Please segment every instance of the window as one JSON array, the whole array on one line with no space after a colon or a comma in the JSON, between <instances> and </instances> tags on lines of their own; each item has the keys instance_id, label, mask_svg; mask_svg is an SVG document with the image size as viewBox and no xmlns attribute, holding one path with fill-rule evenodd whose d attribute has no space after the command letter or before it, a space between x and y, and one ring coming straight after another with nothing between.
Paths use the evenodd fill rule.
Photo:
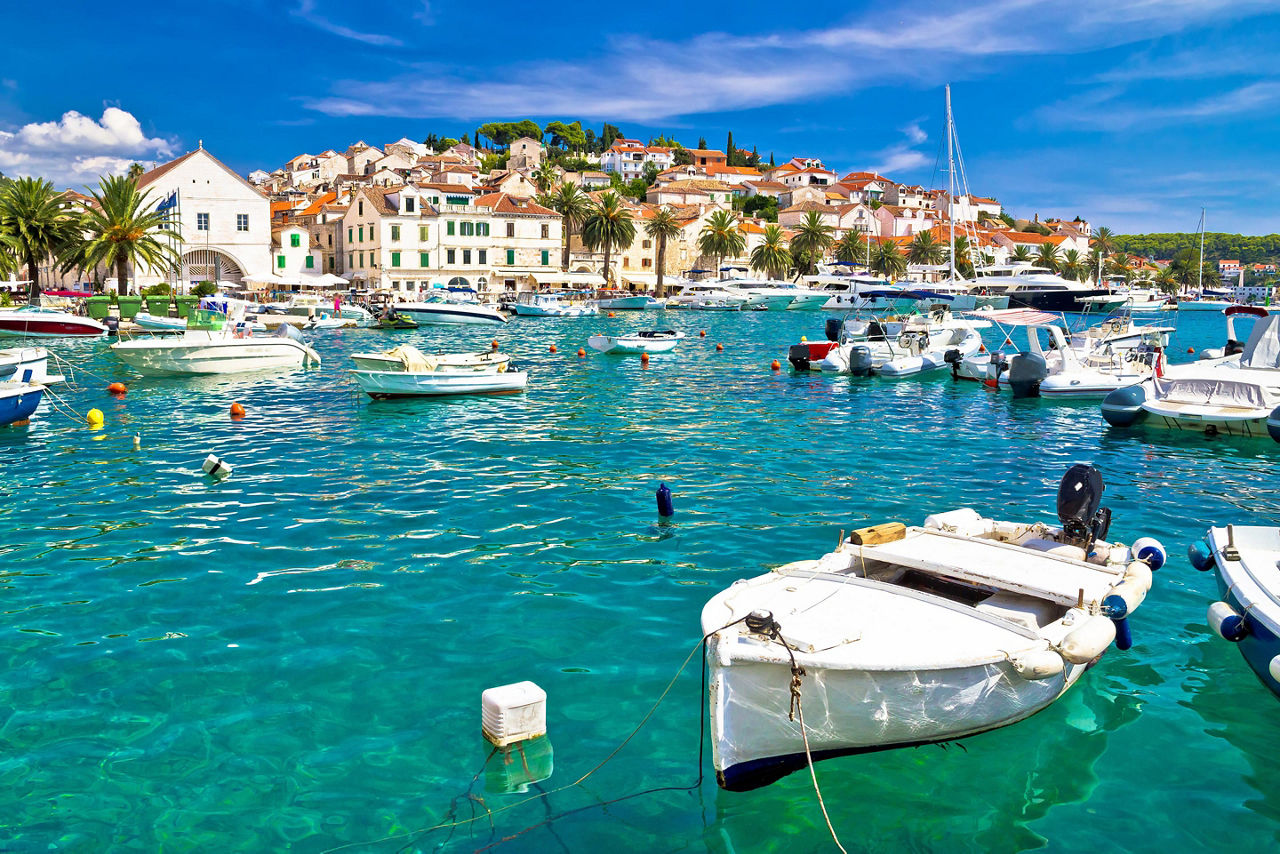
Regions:
<instances>
[{"instance_id":1,"label":"window","mask_svg":"<svg viewBox=\"0 0 1280 854\"><path fill-rule=\"evenodd\" d=\"M513 249L507 249L506 252L506 266L515 266L515 253Z\"/></svg>"},{"instance_id":2,"label":"window","mask_svg":"<svg viewBox=\"0 0 1280 854\"><path fill-rule=\"evenodd\" d=\"M355 264L355 258L354 253L349 253L348 257L348 261L347 268L354 268Z\"/></svg>"},{"instance_id":3,"label":"window","mask_svg":"<svg viewBox=\"0 0 1280 854\"><path fill-rule=\"evenodd\" d=\"M647 249L652 248L652 242L649 240L642 240L642 248Z\"/></svg>"},{"instance_id":4,"label":"window","mask_svg":"<svg viewBox=\"0 0 1280 854\"><path fill-rule=\"evenodd\" d=\"M449 236L455 236L455 221L447 221L446 226L446 234Z\"/></svg>"},{"instance_id":5,"label":"window","mask_svg":"<svg viewBox=\"0 0 1280 854\"><path fill-rule=\"evenodd\" d=\"M335 259L332 255L328 259L328 268L330 272L334 272L335 263Z\"/></svg>"},{"instance_id":6,"label":"window","mask_svg":"<svg viewBox=\"0 0 1280 854\"><path fill-rule=\"evenodd\" d=\"M401 264L401 253L393 251L391 254L391 266L394 268L399 268Z\"/></svg>"},{"instance_id":7,"label":"window","mask_svg":"<svg viewBox=\"0 0 1280 854\"><path fill-rule=\"evenodd\" d=\"M363 216L363 200L358 202L358 216Z\"/></svg>"},{"instance_id":8,"label":"window","mask_svg":"<svg viewBox=\"0 0 1280 854\"><path fill-rule=\"evenodd\" d=\"M361 225L358 229L358 238L360 242L364 242L364 227Z\"/></svg>"},{"instance_id":9,"label":"window","mask_svg":"<svg viewBox=\"0 0 1280 854\"><path fill-rule=\"evenodd\" d=\"M428 226L423 225L419 227L419 240L423 242L427 241L429 239L429 235Z\"/></svg>"},{"instance_id":10,"label":"window","mask_svg":"<svg viewBox=\"0 0 1280 854\"><path fill-rule=\"evenodd\" d=\"M400 240L401 232L400 226L392 224L390 230L390 241L397 242Z\"/></svg>"},{"instance_id":11,"label":"window","mask_svg":"<svg viewBox=\"0 0 1280 854\"><path fill-rule=\"evenodd\" d=\"M480 265L487 265L487 249L480 249L477 253L477 263Z\"/></svg>"},{"instance_id":12,"label":"window","mask_svg":"<svg viewBox=\"0 0 1280 854\"><path fill-rule=\"evenodd\" d=\"M463 265L471 265L472 261L472 251L469 249L463 249Z\"/></svg>"},{"instance_id":13,"label":"window","mask_svg":"<svg viewBox=\"0 0 1280 854\"><path fill-rule=\"evenodd\" d=\"M197 231L209 231L209 213L196 213L197 221Z\"/></svg>"},{"instance_id":14,"label":"window","mask_svg":"<svg viewBox=\"0 0 1280 854\"><path fill-rule=\"evenodd\" d=\"M506 222L506 235L509 239L515 237L515 222Z\"/></svg>"},{"instance_id":15,"label":"window","mask_svg":"<svg viewBox=\"0 0 1280 854\"><path fill-rule=\"evenodd\" d=\"M354 242L354 233L353 228L349 227L348 230L348 235L347 242L349 243Z\"/></svg>"},{"instance_id":16,"label":"window","mask_svg":"<svg viewBox=\"0 0 1280 854\"><path fill-rule=\"evenodd\" d=\"M454 265L456 262L456 251L453 249L448 249L446 252L446 261L447 265Z\"/></svg>"},{"instance_id":17,"label":"window","mask_svg":"<svg viewBox=\"0 0 1280 854\"><path fill-rule=\"evenodd\" d=\"M333 245L333 235L331 232L328 236L328 246L331 248Z\"/></svg>"},{"instance_id":18,"label":"window","mask_svg":"<svg viewBox=\"0 0 1280 854\"><path fill-rule=\"evenodd\" d=\"M305 259L305 269L314 269L314 256L308 255Z\"/></svg>"},{"instance_id":19,"label":"window","mask_svg":"<svg viewBox=\"0 0 1280 854\"><path fill-rule=\"evenodd\" d=\"M652 267L652 259L648 258L642 259L642 267L647 268Z\"/></svg>"},{"instance_id":20,"label":"window","mask_svg":"<svg viewBox=\"0 0 1280 854\"><path fill-rule=\"evenodd\" d=\"M428 268L430 265L428 252L419 252L420 268Z\"/></svg>"},{"instance_id":21,"label":"window","mask_svg":"<svg viewBox=\"0 0 1280 854\"><path fill-rule=\"evenodd\" d=\"M469 203L470 197L464 196L446 196L446 204L459 205L465 206Z\"/></svg>"},{"instance_id":22,"label":"window","mask_svg":"<svg viewBox=\"0 0 1280 854\"><path fill-rule=\"evenodd\" d=\"M415 212L415 198L412 196L405 196L405 210L407 213L411 213Z\"/></svg>"},{"instance_id":23,"label":"window","mask_svg":"<svg viewBox=\"0 0 1280 854\"><path fill-rule=\"evenodd\" d=\"M549 224L543 223L545 224L541 224L541 239L549 239Z\"/></svg>"},{"instance_id":24,"label":"window","mask_svg":"<svg viewBox=\"0 0 1280 854\"><path fill-rule=\"evenodd\" d=\"M236 230L239 232L245 232L249 231L249 218L248 214L236 214Z\"/></svg>"},{"instance_id":25,"label":"window","mask_svg":"<svg viewBox=\"0 0 1280 854\"><path fill-rule=\"evenodd\" d=\"M300 248L300 235L296 233L290 234L290 246L293 248Z\"/></svg>"},{"instance_id":26,"label":"window","mask_svg":"<svg viewBox=\"0 0 1280 854\"><path fill-rule=\"evenodd\" d=\"M622 263L623 268L631 267L630 266L629 258L624 256Z\"/></svg>"},{"instance_id":27,"label":"window","mask_svg":"<svg viewBox=\"0 0 1280 854\"><path fill-rule=\"evenodd\" d=\"M549 250L541 250L541 262L544 266L549 264Z\"/></svg>"},{"instance_id":28,"label":"window","mask_svg":"<svg viewBox=\"0 0 1280 854\"><path fill-rule=\"evenodd\" d=\"M285 268L286 262L286 257L282 254L277 257L277 267L281 269Z\"/></svg>"},{"instance_id":29,"label":"window","mask_svg":"<svg viewBox=\"0 0 1280 854\"><path fill-rule=\"evenodd\" d=\"M465 222L463 224L463 234L469 236L475 236L478 232L475 223Z\"/></svg>"},{"instance_id":30,"label":"window","mask_svg":"<svg viewBox=\"0 0 1280 854\"><path fill-rule=\"evenodd\" d=\"M364 252L359 252L359 267L365 267Z\"/></svg>"}]
</instances>

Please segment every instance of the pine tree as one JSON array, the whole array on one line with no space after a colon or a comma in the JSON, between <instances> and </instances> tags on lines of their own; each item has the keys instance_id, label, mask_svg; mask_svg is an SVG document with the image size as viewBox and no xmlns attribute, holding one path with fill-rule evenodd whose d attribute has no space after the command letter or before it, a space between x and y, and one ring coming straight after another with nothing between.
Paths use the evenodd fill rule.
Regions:
<instances>
[{"instance_id":1,"label":"pine tree","mask_svg":"<svg viewBox=\"0 0 1280 854\"><path fill-rule=\"evenodd\" d=\"M707 149L707 142L705 137L699 137L698 144L698 149L705 150Z\"/></svg>"},{"instance_id":2,"label":"pine tree","mask_svg":"<svg viewBox=\"0 0 1280 854\"><path fill-rule=\"evenodd\" d=\"M770 167L771 167L775 166L774 153L771 151L769 159L769 163Z\"/></svg>"},{"instance_id":3,"label":"pine tree","mask_svg":"<svg viewBox=\"0 0 1280 854\"><path fill-rule=\"evenodd\" d=\"M727 160L727 165L732 167L738 165L736 155L734 144L732 131L730 130L727 136L726 148Z\"/></svg>"}]
</instances>

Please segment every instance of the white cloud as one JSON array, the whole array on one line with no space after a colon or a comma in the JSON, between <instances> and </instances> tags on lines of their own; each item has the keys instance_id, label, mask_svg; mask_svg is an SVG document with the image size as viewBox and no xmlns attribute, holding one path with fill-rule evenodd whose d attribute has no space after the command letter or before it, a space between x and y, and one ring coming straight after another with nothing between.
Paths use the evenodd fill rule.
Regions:
<instances>
[{"instance_id":1,"label":"white cloud","mask_svg":"<svg viewBox=\"0 0 1280 854\"><path fill-rule=\"evenodd\" d=\"M0 171L13 175L30 175L48 178L60 186L76 186L94 182L102 175L120 172L137 160L146 163L172 156L173 143L160 137L148 138L137 119L130 113L117 107L107 107L99 121L75 111L68 111L57 121L30 123L12 132L0 131Z\"/></svg>"},{"instance_id":2,"label":"white cloud","mask_svg":"<svg viewBox=\"0 0 1280 854\"><path fill-rule=\"evenodd\" d=\"M292 10L291 14L324 31L340 37L376 46L387 46L398 47L404 45L400 39L382 34L361 32L334 22L316 12L316 0L302 0L297 8ZM423 10L429 14L429 6Z\"/></svg>"},{"instance_id":3,"label":"white cloud","mask_svg":"<svg viewBox=\"0 0 1280 854\"><path fill-rule=\"evenodd\" d=\"M930 158L915 147L927 141L928 137L916 121L901 129L906 140L879 152L873 156L873 165L868 168L872 171L892 177L894 172L903 172L920 168L930 163Z\"/></svg>"},{"instance_id":4,"label":"white cloud","mask_svg":"<svg viewBox=\"0 0 1280 854\"><path fill-rule=\"evenodd\" d=\"M1114 87L1096 90L1048 106L1038 111L1038 118L1049 125L1096 129L1100 125L1111 131L1124 131L1136 128L1149 129L1216 119L1273 109L1280 105L1280 81L1258 81L1211 97L1169 105L1156 105L1121 102L1122 91Z\"/></svg>"}]
</instances>

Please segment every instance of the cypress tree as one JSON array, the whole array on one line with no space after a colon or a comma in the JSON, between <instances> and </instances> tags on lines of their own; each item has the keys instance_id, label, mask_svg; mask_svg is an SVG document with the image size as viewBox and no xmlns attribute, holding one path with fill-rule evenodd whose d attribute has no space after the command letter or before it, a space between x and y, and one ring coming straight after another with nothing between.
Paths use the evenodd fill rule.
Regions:
<instances>
[{"instance_id":1,"label":"cypress tree","mask_svg":"<svg viewBox=\"0 0 1280 854\"><path fill-rule=\"evenodd\" d=\"M726 147L727 161L728 166L737 166L732 130L728 131Z\"/></svg>"}]
</instances>

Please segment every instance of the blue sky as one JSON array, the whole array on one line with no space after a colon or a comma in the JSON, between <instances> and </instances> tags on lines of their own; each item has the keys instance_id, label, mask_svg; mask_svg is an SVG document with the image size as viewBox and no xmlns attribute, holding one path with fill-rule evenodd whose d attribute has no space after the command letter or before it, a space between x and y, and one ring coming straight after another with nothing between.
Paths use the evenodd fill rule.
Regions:
<instances>
[{"instance_id":1,"label":"blue sky","mask_svg":"<svg viewBox=\"0 0 1280 854\"><path fill-rule=\"evenodd\" d=\"M801 9L753 0L707 5L655 0L640 4L484 4L423 0L340 2L330 0L209 0L197 5L134 0L124 15L111 5L20 4L3 12L7 31L31 36L9 40L0 70L0 172L42 175L76 188L127 162L162 160L195 147L197 140L238 171L277 167L294 154L436 133L457 136L486 121L511 119L611 121L632 137L668 133L693 146L700 135L721 148L730 129L738 145L778 156L817 155L835 170L878 169L898 180L942 185L936 166L943 126L943 84L952 82L955 115L972 192L997 197L1018 216L1079 216L1120 231L1194 231L1203 204L1211 231L1280 232L1276 159L1280 132L1280 3L1248 0L1002 0L986 3L806 3Z\"/></svg>"}]
</instances>

